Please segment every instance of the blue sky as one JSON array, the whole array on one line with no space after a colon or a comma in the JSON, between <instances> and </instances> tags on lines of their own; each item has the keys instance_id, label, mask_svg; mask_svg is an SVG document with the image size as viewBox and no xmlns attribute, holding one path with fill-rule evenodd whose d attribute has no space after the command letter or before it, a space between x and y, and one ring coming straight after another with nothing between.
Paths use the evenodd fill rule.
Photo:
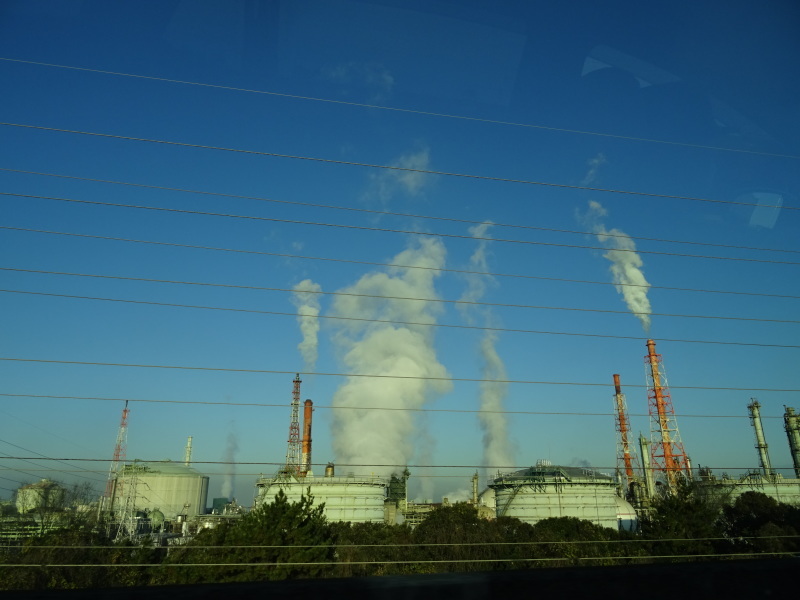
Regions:
<instances>
[{"instance_id":1,"label":"blue sky","mask_svg":"<svg viewBox=\"0 0 800 600\"><path fill-rule=\"evenodd\" d=\"M1 355L5 358L251 370L247 372L1 361L0 455L100 459L107 462L2 461L2 495L35 475L74 481L76 463L104 481L123 402L88 398L131 398L128 458L180 460L189 434L197 461L237 460L236 472L235 496L249 503L256 474L272 472L285 456L293 373L303 372L302 396L316 402L313 462L354 463L353 471L383 472L386 461L433 467L412 469L413 495L437 499L469 487L468 477L481 465L526 466L540 459L614 470L613 373L620 373L635 431L649 432L643 358L648 336L662 353L683 442L694 463L731 472L758 466L746 406L752 396L760 399L773 465L789 476L791 463L782 423L783 405L798 406L797 386L799 231L797 9L790 3L731 2L721 14L715 2L676 3L659 10L589 3L561 10L546 3L291 1L237 1L108 3L89 1L5 2L0 9L0 58L2 131L2 288ZM318 320L313 363L297 347L303 340L294 288L303 281ZM632 306L614 287L613 263L625 277L650 283ZM221 493L226 466L208 464L212 497ZM22 127L18 125L175 142L179 145ZM321 374L413 375L424 379L358 378ZM646 333L630 306L646 307L652 325ZM60 201L32 196L143 206L171 211ZM633 243L638 253L614 251L615 243ZM205 306L217 309L160 306L141 302ZM142 280L221 284L203 286Z\"/></svg>"}]
</instances>

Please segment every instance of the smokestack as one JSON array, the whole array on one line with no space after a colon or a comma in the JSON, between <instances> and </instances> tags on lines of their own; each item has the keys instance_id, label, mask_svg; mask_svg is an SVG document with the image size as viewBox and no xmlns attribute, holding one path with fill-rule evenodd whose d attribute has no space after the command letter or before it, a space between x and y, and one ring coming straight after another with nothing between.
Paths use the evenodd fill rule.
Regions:
<instances>
[{"instance_id":1,"label":"smokestack","mask_svg":"<svg viewBox=\"0 0 800 600\"><path fill-rule=\"evenodd\" d=\"M326 465L324 477L325 476L327 478L334 477L335 474L335 470L334 463L330 462Z\"/></svg>"},{"instance_id":2,"label":"smokestack","mask_svg":"<svg viewBox=\"0 0 800 600\"><path fill-rule=\"evenodd\" d=\"M311 469L311 448L312 442L311 435L312 423L313 403L310 399L306 399L304 405L302 450L301 461L301 476L306 476Z\"/></svg>"},{"instance_id":3,"label":"smokestack","mask_svg":"<svg viewBox=\"0 0 800 600\"><path fill-rule=\"evenodd\" d=\"M652 459L658 469L665 474L667 488L670 493L674 492L682 475L691 478L687 457L680 438L669 391L666 382L666 376L660 371L661 357L655 350L656 342L649 338L646 343L648 353L645 357L651 425L651 435L656 434L659 440L653 440Z\"/></svg>"},{"instance_id":4,"label":"smokestack","mask_svg":"<svg viewBox=\"0 0 800 600\"><path fill-rule=\"evenodd\" d=\"M192 452L192 443L193 437L188 435L187 443L185 449L185 466L189 466L191 462Z\"/></svg>"},{"instance_id":5,"label":"smokestack","mask_svg":"<svg viewBox=\"0 0 800 600\"><path fill-rule=\"evenodd\" d=\"M647 498L650 499L654 497L654 487L655 489L653 471L651 466L650 453L650 443L643 434L640 434L639 440L645 484L645 490Z\"/></svg>"},{"instance_id":6,"label":"smokestack","mask_svg":"<svg viewBox=\"0 0 800 600\"><path fill-rule=\"evenodd\" d=\"M617 465L619 469L620 465L624 471L626 479L626 490L635 479L635 475L633 465L633 458L630 449L628 434L630 430L630 425L627 412L625 397L621 392L620 376L614 373L613 378L615 389L615 408L617 412L616 419L617 430L619 434L618 461Z\"/></svg>"},{"instance_id":7,"label":"smokestack","mask_svg":"<svg viewBox=\"0 0 800 600\"><path fill-rule=\"evenodd\" d=\"M767 449L768 446L765 440L760 413L760 404L756 399L751 398L752 402L748 406L751 422L755 430L756 444L756 448L759 454L761 468L765 476L770 477L773 473Z\"/></svg>"},{"instance_id":8,"label":"smokestack","mask_svg":"<svg viewBox=\"0 0 800 600\"><path fill-rule=\"evenodd\" d=\"M787 434L795 472L795 476L800 480L800 421L793 408L789 407L785 407L785 416L784 414L785 429Z\"/></svg>"},{"instance_id":9,"label":"smokestack","mask_svg":"<svg viewBox=\"0 0 800 600\"><path fill-rule=\"evenodd\" d=\"M479 478L477 470L472 478L472 501L473 505L477 506L479 497L478 492L478 488Z\"/></svg>"}]
</instances>

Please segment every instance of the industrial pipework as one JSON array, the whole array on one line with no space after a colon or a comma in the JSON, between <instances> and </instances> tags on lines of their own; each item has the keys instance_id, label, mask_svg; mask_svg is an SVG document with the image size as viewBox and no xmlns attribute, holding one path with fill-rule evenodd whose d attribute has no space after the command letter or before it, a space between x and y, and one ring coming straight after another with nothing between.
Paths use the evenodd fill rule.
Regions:
<instances>
[{"instance_id":1,"label":"industrial pipework","mask_svg":"<svg viewBox=\"0 0 800 600\"><path fill-rule=\"evenodd\" d=\"M760 413L760 404L755 398L751 398L751 402L748 406L751 422L755 430L756 444L756 448L759 454L759 458L762 471L766 477L772 477L774 473L768 453L768 446L766 442L762 425Z\"/></svg>"},{"instance_id":2,"label":"industrial pipework","mask_svg":"<svg viewBox=\"0 0 800 600\"><path fill-rule=\"evenodd\" d=\"M185 466L190 466L192 454L192 443L193 437L188 435L187 444L185 450L185 455L184 460Z\"/></svg>"},{"instance_id":3,"label":"industrial pipework","mask_svg":"<svg viewBox=\"0 0 800 600\"><path fill-rule=\"evenodd\" d=\"M785 407L784 424L785 422L785 430L787 434L795 472L795 476L800 480L800 420L796 414L794 408L790 407Z\"/></svg>"},{"instance_id":4,"label":"industrial pipework","mask_svg":"<svg viewBox=\"0 0 800 600\"><path fill-rule=\"evenodd\" d=\"M671 494L675 491L679 481L684 476L691 478L690 465L681 441L665 376L661 370L662 357L655 352L655 340L647 339L648 353L645 358L651 428L652 454L653 468L664 473L667 489Z\"/></svg>"},{"instance_id":5,"label":"industrial pipework","mask_svg":"<svg viewBox=\"0 0 800 600\"><path fill-rule=\"evenodd\" d=\"M300 476L305 477L311 469L311 456L312 440L311 436L312 426L313 403L310 399L306 399L304 405L302 452Z\"/></svg>"}]
</instances>

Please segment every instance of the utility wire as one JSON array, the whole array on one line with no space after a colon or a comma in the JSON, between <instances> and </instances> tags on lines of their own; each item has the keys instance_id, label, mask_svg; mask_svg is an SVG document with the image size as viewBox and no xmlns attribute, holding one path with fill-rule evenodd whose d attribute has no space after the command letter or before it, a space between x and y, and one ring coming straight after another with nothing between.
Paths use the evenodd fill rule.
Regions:
<instances>
[{"instance_id":1,"label":"utility wire","mask_svg":"<svg viewBox=\"0 0 800 600\"><path fill-rule=\"evenodd\" d=\"M784 261L765 259L704 255L624 248L612 248L605 246L596 246L488 237L397 229L348 224L339 224L322 222L236 214L131 204L117 203L79 199L5 192L0 192L0 195L34 199L40 199L89 205L154 211L181 214L206 216L312 226L364 231L456 239L463 239L472 241L481 240L495 242L565 248L600 250L617 253L647 254L676 257L791 265L798 266L800 262Z\"/></svg>"},{"instance_id":2,"label":"utility wire","mask_svg":"<svg viewBox=\"0 0 800 600\"><path fill-rule=\"evenodd\" d=\"M0 57L2 61L123 77L207 88L256 94L299 100L419 115L481 123L557 132L674 146L772 157L796 159L800 157L795 155L775 153L666 140L556 127L528 123L508 121L413 109L301 95L199 82L88 68L26 60Z\"/></svg>"},{"instance_id":3,"label":"utility wire","mask_svg":"<svg viewBox=\"0 0 800 600\"><path fill-rule=\"evenodd\" d=\"M362 167L402 172L406 172L498 182L540 186L561 189L570 189L653 198L722 204L780 208L784 210L800 210L800 207L769 205L734 201L637 191L604 188L530 180L464 173L441 171L389 165L316 157L206 145L103 133L6 122L0 122L2 126L14 127L44 131L67 133L104 138L207 150L219 151L332 164Z\"/></svg>"},{"instance_id":4,"label":"utility wire","mask_svg":"<svg viewBox=\"0 0 800 600\"><path fill-rule=\"evenodd\" d=\"M497 465L475 464L420 464L398 463L394 464L364 463L344 463L336 462L335 467L364 467L401 469L405 468L422 469L444 468L455 469L489 469L503 471L500 476L511 479L519 476L514 476L514 471L533 469L538 468L531 465ZM287 464L282 462L258 461L198 461L192 460L190 464L203 465L237 465L283 467ZM609 466L578 467L567 465L552 465L552 467L543 467L544 469L553 468L553 469L566 467L594 473L598 473L602 470L615 470L617 465ZM91 458L51 457L47 460L86 462L108 462L108 458ZM145 460L136 459L127 463L132 465L139 464L173 464L180 461L176 461L169 459ZM732 470L753 470L751 466L714 466L708 468ZM368 479L381 480L387 477L372 475L356 475L356 479ZM26 457L0 456L0 460L21 460ZM663 468L653 465L649 470L661 472ZM323 466L327 463L316 463L311 466ZM781 469L790 471L791 467L786 467ZM610 480L614 479L609 475L605 475ZM528 476L522 475L523 480ZM273 479L269 476L264 479Z\"/></svg>"},{"instance_id":5,"label":"utility wire","mask_svg":"<svg viewBox=\"0 0 800 600\"><path fill-rule=\"evenodd\" d=\"M0 439L0 443L1 442L14 447L30 453L35 454L43 458L47 459L47 457L40 453L23 447L5 440ZM93 481L102 481L93 478L85 477L83 478L89 479ZM81 469L83 470L90 471L87 469ZM104 481L101 482L105 483Z\"/></svg>"},{"instance_id":6,"label":"utility wire","mask_svg":"<svg viewBox=\"0 0 800 600\"><path fill-rule=\"evenodd\" d=\"M360 294L348 292L338 292L242 285L176 280L170 280L68 272L27 269L8 267L0 267L0 271L8 271L41 274L69 276L129 281L155 283L161 283L262 291L270 291L294 293L299 292L311 294L367 298L391 300L400 300L455 304L462 305L545 310L556 310L629 315L640 315L644 314L653 316L746 321L784 323L798 324L800 320L791 320L769 319L750 317L732 317L712 315L699 315L632 311L582 308L485 302L464 300L377 295L373 294ZM0 290L10 292L15 290Z\"/></svg>"},{"instance_id":7,"label":"utility wire","mask_svg":"<svg viewBox=\"0 0 800 600\"><path fill-rule=\"evenodd\" d=\"M233 194L119 181L5 168L0 167L1 171L100 183L129 186L142 188L228 198L251 200L311 208L318 208L388 216L393 216L476 225L486 224L486 221L481 221L407 213L331 205L299 201L281 200L271 198ZM617 238L666 243L694 245L768 252L800 253L800 250L756 247L687 240L678 240L619 234L604 231L603 238ZM595 232L573 230L518 224L491 222L491 226L558 233L597 236Z\"/></svg>"},{"instance_id":8,"label":"utility wire","mask_svg":"<svg viewBox=\"0 0 800 600\"><path fill-rule=\"evenodd\" d=\"M413 412L487 414L529 415L542 416L583 416L616 417L617 413L607 413L572 411L529 411L507 410L463 409L447 409L375 406L341 406L314 404L314 409L396 411ZM124 402L182 404L261 407L286 409L289 404L208 401L103 397L9 393L0 392L0 397L11 397L49 399L82 400ZM677 413L675 418L720 418L749 419L749 415L716 415ZM761 419L783 419L782 415L770 416L761 414ZM649 417L648 413L626 413L632 417Z\"/></svg>"},{"instance_id":9,"label":"utility wire","mask_svg":"<svg viewBox=\"0 0 800 600\"><path fill-rule=\"evenodd\" d=\"M677 291L738 295L795 299L800 299L798 295L777 294L743 291L722 290L634 284L630 283L616 283L604 281L580 280L519 274L444 268L343 259L261 251L186 244L97 235L18 227L0 225L0 229L5 230L83 238L172 247L244 254L331 262L383 267L430 270L440 272L490 276L598 285L610 285L628 287L639 287Z\"/></svg>"},{"instance_id":10,"label":"utility wire","mask_svg":"<svg viewBox=\"0 0 800 600\"><path fill-rule=\"evenodd\" d=\"M60 360L7 357L0 357L0 361L41 363L50 364L144 368L241 373L317 376L387 379L444 381L475 382L572 386L610 387L608 383L539 381L527 380L511 380L467 378L369 374L317 372L306 372L294 370L274 370L231 368L166 365L157 365ZM739 391L790 392L800 392L800 389L754 388L703 386L677 386L671 385L670 389L683 389ZM626 387L647 388L645 385L626 384Z\"/></svg>"},{"instance_id":11,"label":"utility wire","mask_svg":"<svg viewBox=\"0 0 800 600\"><path fill-rule=\"evenodd\" d=\"M404 321L330 315L317 315L313 318L331 320L389 324L411 326L422 326L469 330L546 335L558 335L615 339L629 339L640 340L639 336L623 336L607 334L578 333L493 327L473 325ZM64 294L18 290L0 289L0 293L8 293L72 299L100 301L166 307L222 311L251 314L298 317L297 312L273 311L263 310L161 302ZM715 340L696 340L660 338L661 341L670 342L765 347L784 348L791 349L800 348L800 345L771 344L750 342L730 342Z\"/></svg>"}]
</instances>

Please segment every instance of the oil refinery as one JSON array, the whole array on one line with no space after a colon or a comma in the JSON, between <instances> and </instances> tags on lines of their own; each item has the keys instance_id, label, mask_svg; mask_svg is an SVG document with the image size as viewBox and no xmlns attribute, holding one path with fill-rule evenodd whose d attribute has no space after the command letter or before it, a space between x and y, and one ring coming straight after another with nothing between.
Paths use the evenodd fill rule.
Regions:
<instances>
[{"instance_id":1,"label":"oil refinery","mask_svg":"<svg viewBox=\"0 0 800 600\"><path fill-rule=\"evenodd\" d=\"M800 505L800 418L793 407L786 407L783 419L794 470L794 478L785 477L773 468L762 423L760 402L753 398L747 407L754 434L758 467L737 478L700 466L694 471L680 435L661 355L656 353L654 340L648 339L644 359L650 427L649 438L640 434L637 441L632 431L619 374L613 374L613 412L616 436L616 472L602 472L590 466L564 466L545 460L532 461L532 466L498 471L488 478L481 492L478 473L471 477L468 503L474 505L482 518L514 517L530 524L552 517L574 517L614 529L636 531L639 519L649 512L654 498L674 492L690 481L701 494L730 503L747 491L759 491L781 502ZM441 504L408 500L409 469L400 466L389 476L343 471L332 462L315 463L321 467L315 474L312 459L313 401L304 400L301 420L300 375L293 380L286 458L276 473L256 478L254 508L270 503L282 492L291 503L311 493L317 505L322 504L328 521L374 522L418 524L432 509L450 503L445 497ZM126 460L127 433L129 409L125 403L105 491L97 506L98 516L122 537L157 531L183 536L245 514L246 509L228 498L215 498L212 511L208 507L209 476L192 465L192 437L188 438L183 462L163 461L147 462ZM21 488L16 500L27 514L39 503L38 496L55 485L45 481Z\"/></svg>"}]
</instances>

